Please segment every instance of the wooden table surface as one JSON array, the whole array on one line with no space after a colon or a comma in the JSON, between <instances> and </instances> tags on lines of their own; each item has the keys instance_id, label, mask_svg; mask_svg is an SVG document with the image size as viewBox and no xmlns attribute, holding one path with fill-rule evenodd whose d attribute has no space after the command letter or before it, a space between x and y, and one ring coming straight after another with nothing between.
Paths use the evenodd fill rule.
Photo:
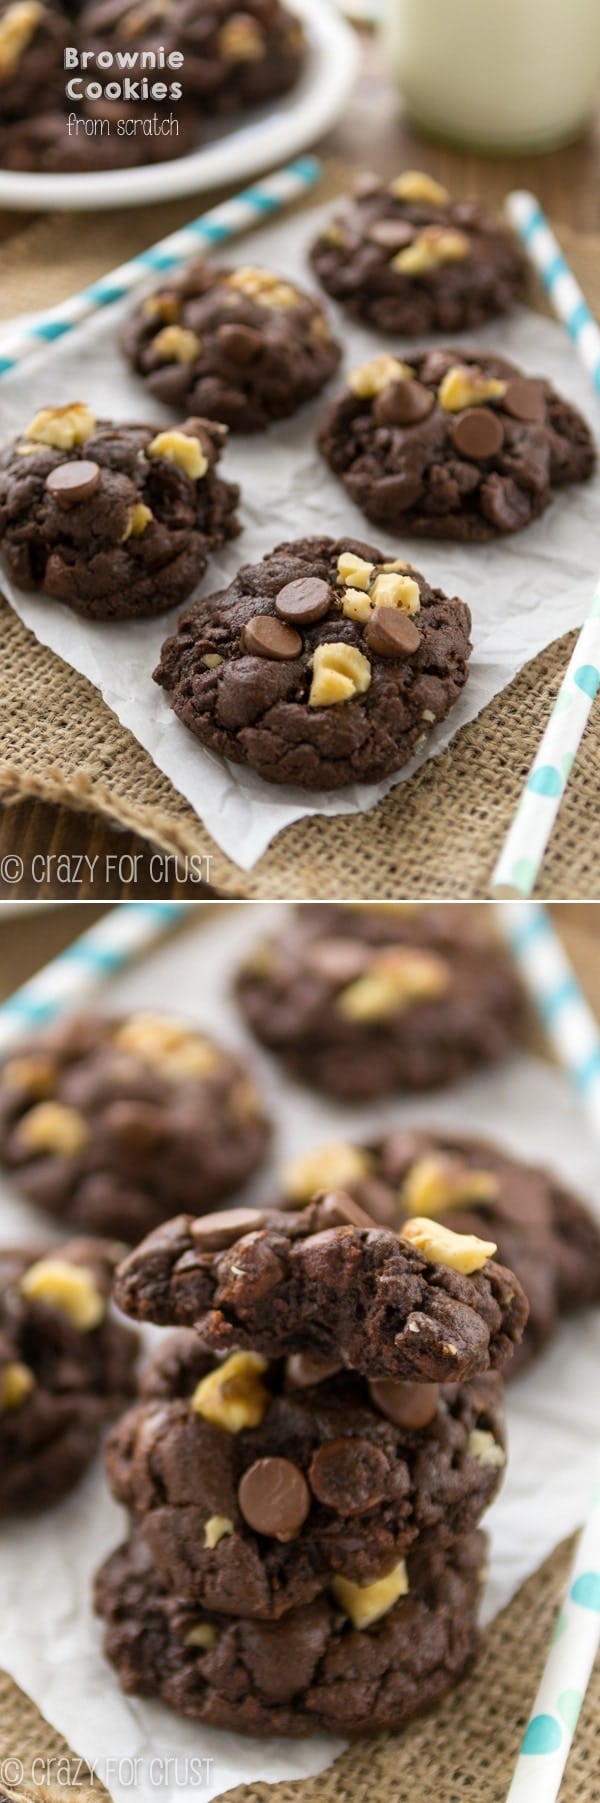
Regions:
<instances>
[{"instance_id":1,"label":"wooden table surface","mask_svg":"<svg viewBox=\"0 0 600 1803\"><path fill-rule=\"evenodd\" d=\"M600 232L600 118L584 139L561 151L537 157L497 159L459 153L425 141L408 126L374 36L364 32L361 79L341 121L317 149L323 156L333 156L388 176L404 165L426 167L455 192L482 192L499 202L512 186L533 187L553 222L587 234ZM0 809L0 901L12 898L96 901L167 896L199 900L205 893L189 876L184 866L153 856L155 848L127 831L112 829L96 816L31 801ZM0 212L0 240L9 246L17 239L24 243L32 216ZM94 214L80 217L81 234L94 240ZM23 860L24 874L16 877L18 866L9 862L15 856ZM38 853L35 878L32 873L32 858ZM191 200L190 217L197 210ZM0 272L0 317L2 284Z\"/></svg>"}]
</instances>

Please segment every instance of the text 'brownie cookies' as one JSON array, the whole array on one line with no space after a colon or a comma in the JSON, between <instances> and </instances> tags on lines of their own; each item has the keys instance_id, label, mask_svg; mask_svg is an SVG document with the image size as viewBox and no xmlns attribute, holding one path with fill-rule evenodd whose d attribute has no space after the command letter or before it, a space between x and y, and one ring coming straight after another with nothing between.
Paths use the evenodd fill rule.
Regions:
<instances>
[{"instance_id":1,"label":"text 'brownie cookies'","mask_svg":"<svg viewBox=\"0 0 600 1803\"><path fill-rule=\"evenodd\" d=\"M375 176L360 177L353 196L321 229L311 249L312 266L326 291L352 314L381 331L416 337L433 331L452 332L471 328L510 309L524 285L524 260L515 236L481 200L454 201L445 188L426 173L407 170L387 183Z\"/></svg>"},{"instance_id":2,"label":"text 'brownie cookies'","mask_svg":"<svg viewBox=\"0 0 600 1803\"><path fill-rule=\"evenodd\" d=\"M277 0L227 0L143 0L67 0L64 8L58 0L0 0L0 165L11 170L77 173L126 168L182 156L196 147L206 135L206 116L264 105L291 88L301 73L307 46L302 22ZM74 45L90 58L84 70L64 69L64 49ZM127 58L125 80L119 56ZM113 88L112 98L105 98L106 86ZM67 95L67 82L76 84Z\"/></svg>"},{"instance_id":3,"label":"text 'brownie cookies'","mask_svg":"<svg viewBox=\"0 0 600 1803\"><path fill-rule=\"evenodd\" d=\"M201 599L181 618L177 632L164 643L155 679L166 691L176 714L202 743L225 758L253 767L266 781L326 789L377 780L401 768L456 703L468 675L470 615L465 602L435 589L411 566L359 541L313 537L281 545L259 563L243 567L227 590Z\"/></svg>"},{"instance_id":4,"label":"text 'brownie cookies'","mask_svg":"<svg viewBox=\"0 0 600 1803\"><path fill-rule=\"evenodd\" d=\"M236 979L236 993L246 1020L256 1037L280 1058L290 1073L319 1091L349 1102L364 1102L396 1091L426 1089L454 1082L470 1070L507 1055L521 1024L522 1000L518 981L503 947L485 924L463 908L398 906L322 906L305 904L287 919L279 933L251 949Z\"/></svg>"},{"instance_id":5,"label":"text 'brownie cookies'","mask_svg":"<svg viewBox=\"0 0 600 1803\"><path fill-rule=\"evenodd\" d=\"M118 1305L137 1320L197 1328L206 1346L217 1352L248 1350L270 1359L308 1350L352 1367L363 1376L430 1383L459 1382L503 1365L522 1338L528 1308L520 1285L512 1273L493 1262L494 1243L474 1236L459 1236L424 1218L404 1223L401 1237L378 1227L346 1194L319 1196L303 1210L288 1213L243 1209L199 1219L184 1214L155 1231L124 1262L117 1273L115 1294Z\"/></svg>"},{"instance_id":6,"label":"text 'brownie cookies'","mask_svg":"<svg viewBox=\"0 0 600 1803\"><path fill-rule=\"evenodd\" d=\"M136 1337L107 1313L112 1277L123 1247L100 1240L83 1238L50 1248L0 1249L0 1514L39 1510L54 1504L75 1485L95 1454L104 1427L124 1408L135 1390L134 1365L137 1349Z\"/></svg>"},{"instance_id":7,"label":"text 'brownie cookies'","mask_svg":"<svg viewBox=\"0 0 600 1803\"><path fill-rule=\"evenodd\" d=\"M363 1145L340 1141L319 1147L291 1162L283 1174L283 1195L276 1204L301 1207L312 1199L316 1178L332 1187L342 1186L379 1224L402 1233L403 1223L412 1216L427 1217L460 1233L484 1235L496 1242L498 1259L516 1274L527 1296L529 1315L524 1337L508 1369L509 1378L535 1357L556 1332L561 1315L600 1301L600 1223L554 1173L520 1162L499 1147L479 1138L400 1128L378 1141Z\"/></svg>"},{"instance_id":8,"label":"text 'brownie cookies'","mask_svg":"<svg viewBox=\"0 0 600 1803\"><path fill-rule=\"evenodd\" d=\"M194 418L177 427L160 430L148 425L99 421L85 404L42 408L15 442L0 454L0 550L13 580L23 589L33 589L64 602L86 617L115 620L155 615L184 601L205 572L210 553L239 531L236 510L240 490L216 475L225 427L212 421Z\"/></svg>"},{"instance_id":9,"label":"text 'brownie cookies'","mask_svg":"<svg viewBox=\"0 0 600 1803\"><path fill-rule=\"evenodd\" d=\"M595 467L595 446L589 427L576 408L560 396L547 379L528 376L502 356L461 348L411 351L408 362L394 355L379 355L349 373L346 391L330 404L319 433L319 447L325 459L367 519L391 529L425 537L478 543L523 529L545 511L560 486L588 479Z\"/></svg>"},{"instance_id":10,"label":"text 'brownie cookies'","mask_svg":"<svg viewBox=\"0 0 600 1803\"><path fill-rule=\"evenodd\" d=\"M246 1735L307 1737L319 1729L352 1739L399 1727L437 1702L460 1679L476 1657L478 1642L476 1611L484 1575L485 1537L476 1531L444 1548L410 1551L392 1586L382 1580L370 1620L354 1621L356 1597L351 1588L289 1612L275 1622L205 1614L171 1594L159 1582L150 1553L138 1535L107 1559L96 1580L96 1609L106 1622L104 1648L125 1692L160 1698L180 1715Z\"/></svg>"},{"instance_id":11,"label":"text 'brownie cookies'","mask_svg":"<svg viewBox=\"0 0 600 1803\"><path fill-rule=\"evenodd\" d=\"M179 1207L211 1206L231 1195L261 1163L269 1144L270 1126L261 1098L244 1063L189 1023L163 1015L139 1013L118 1021L94 1015L69 1018L21 1042L17 1051L0 1065L0 1159L21 1193L53 1215L92 1231L114 1233L133 1242Z\"/></svg>"},{"instance_id":12,"label":"text 'brownie cookies'","mask_svg":"<svg viewBox=\"0 0 600 1803\"><path fill-rule=\"evenodd\" d=\"M154 397L177 411L187 409L224 422L233 430L252 433L290 415L323 388L339 365L340 350L331 334L328 319L319 302L293 284L267 270L248 265L231 270L213 269L204 260L187 266L142 301L127 322L122 337L123 350Z\"/></svg>"},{"instance_id":13,"label":"text 'brownie cookies'","mask_svg":"<svg viewBox=\"0 0 600 1803\"><path fill-rule=\"evenodd\" d=\"M158 1577L178 1598L226 1614L272 1620L312 1601L340 1578L364 1591L393 1571L415 1543L447 1546L474 1527L498 1490L505 1464L501 1379L495 1372L442 1392L434 1385L372 1382L306 1354L294 1354L285 1364L270 1363L253 1353L234 1353L220 1365L203 1348L197 1335L180 1333L169 1340L144 1378L144 1401L127 1413L113 1431L107 1451L108 1477L115 1498L127 1508L149 1548Z\"/></svg>"}]
</instances>

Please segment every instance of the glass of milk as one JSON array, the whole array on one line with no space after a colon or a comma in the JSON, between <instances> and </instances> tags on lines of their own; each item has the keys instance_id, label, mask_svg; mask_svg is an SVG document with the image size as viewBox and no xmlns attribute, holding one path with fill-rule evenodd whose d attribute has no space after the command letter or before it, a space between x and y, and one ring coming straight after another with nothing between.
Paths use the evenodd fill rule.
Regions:
<instances>
[{"instance_id":1,"label":"glass of milk","mask_svg":"<svg viewBox=\"0 0 600 1803\"><path fill-rule=\"evenodd\" d=\"M600 0L384 0L384 31L387 53L414 124L448 141L501 153L543 151L572 140L586 127L593 109L600 72Z\"/></svg>"}]
</instances>

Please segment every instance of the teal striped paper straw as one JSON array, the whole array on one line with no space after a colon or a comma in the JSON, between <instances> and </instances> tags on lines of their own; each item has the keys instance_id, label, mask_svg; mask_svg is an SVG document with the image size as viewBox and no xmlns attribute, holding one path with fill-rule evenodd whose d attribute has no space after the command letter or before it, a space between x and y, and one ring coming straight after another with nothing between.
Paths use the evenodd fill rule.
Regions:
<instances>
[{"instance_id":1,"label":"teal striped paper straw","mask_svg":"<svg viewBox=\"0 0 600 1803\"><path fill-rule=\"evenodd\" d=\"M600 1136L600 1030L549 915L541 903L534 902L500 902L495 904L500 926L558 1060L569 1076L595 1133Z\"/></svg>"},{"instance_id":2,"label":"teal striped paper straw","mask_svg":"<svg viewBox=\"0 0 600 1803\"><path fill-rule=\"evenodd\" d=\"M0 1054L8 1051L25 1033L44 1025L65 1010L78 1004L110 977L130 964L156 941L177 927L197 903L120 903L62 952L0 1007Z\"/></svg>"},{"instance_id":3,"label":"teal striped paper straw","mask_svg":"<svg viewBox=\"0 0 600 1803\"><path fill-rule=\"evenodd\" d=\"M316 157L304 156L233 197L115 269L100 280L50 310L25 329L17 327L2 334L0 356L0 377L9 373L41 349L66 335L92 314L122 299L150 275L165 273L199 252L212 250L233 239L275 214L310 190L320 179L323 167Z\"/></svg>"},{"instance_id":4,"label":"teal striped paper straw","mask_svg":"<svg viewBox=\"0 0 600 1803\"><path fill-rule=\"evenodd\" d=\"M506 1803L556 1803L581 1708L600 1644L600 1482L593 1498L591 1511L579 1539L563 1605L555 1624L552 1644L523 1740Z\"/></svg>"},{"instance_id":5,"label":"teal striped paper straw","mask_svg":"<svg viewBox=\"0 0 600 1803\"><path fill-rule=\"evenodd\" d=\"M568 665L517 809L491 880L492 892L528 896L532 894L579 746L600 684L600 580L594 592L590 608Z\"/></svg>"},{"instance_id":6,"label":"teal striped paper straw","mask_svg":"<svg viewBox=\"0 0 600 1803\"><path fill-rule=\"evenodd\" d=\"M518 190L508 194L505 205L508 215L537 271L547 292L553 308L571 336L581 361L591 376L595 389L600 392L600 329L535 196L531 192Z\"/></svg>"}]
</instances>

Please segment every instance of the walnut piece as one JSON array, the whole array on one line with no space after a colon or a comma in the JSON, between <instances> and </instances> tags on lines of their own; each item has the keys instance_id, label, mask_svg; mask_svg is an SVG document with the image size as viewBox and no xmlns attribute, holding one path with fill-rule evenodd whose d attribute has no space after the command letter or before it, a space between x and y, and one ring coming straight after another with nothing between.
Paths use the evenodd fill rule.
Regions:
<instances>
[{"instance_id":1,"label":"walnut piece","mask_svg":"<svg viewBox=\"0 0 600 1803\"><path fill-rule=\"evenodd\" d=\"M247 265L239 268L226 277L228 287L245 295L264 307L285 310L290 310L298 305L300 298L298 291L293 285L282 280L273 272L255 266Z\"/></svg>"},{"instance_id":2,"label":"walnut piece","mask_svg":"<svg viewBox=\"0 0 600 1803\"><path fill-rule=\"evenodd\" d=\"M370 1585L362 1586L343 1576L335 1577L331 1586L333 1594L343 1610L358 1630L366 1629L391 1609L399 1599L409 1592L409 1581L405 1560L400 1560L388 1573Z\"/></svg>"},{"instance_id":3,"label":"walnut piece","mask_svg":"<svg viewBox=\"0 0 600 1803\"><path fill-rule=\"evenodd\" d=\"M99 1325L106 1312L106 1301L97 1287L93 1272L86 1267L72 1263L57 1256L50 1255L35 1262L23 1275L20 1285L21 1292L28 1300L40 1303L66 1317L75 1328L83 1332L91 1331Z\"/></svg>"},{"instance_id":4,"label":"walnut piece","mask_svg":"<svg viewBox=\"0 0 600 1803\"><path fill-rule=\"evenodd\" d=\"M176 324L168 324L152 339L152 349L163 359L184 364L192 364L200 354L202 347L201 341L194 332Z\"/></svg>"},{"instance_id":5,"label":"walnut piece","mask_svg":"<svg viewBox=\"0 0 600 1803\"><path fill-rule=\"evenodd\" d=\"M129 509L126 527L120 542L125 543L131 537L137 538L141 536L154 516L151 509L144 502L137 502Z\"/></svg>"},{"instance_id":6,"label":"walnut piece","mask_svg":"<svg viewBox=\"0 0 600 1803\"><path fill-rule=\"evenodd\" d=\"M259 23L251 15L242 12L232 15L219 32L217 43L219 53L225 60L235 62L250 62L262 60L266 53L266 42Z\"/></svg>"},{"instance_id":7,"label":"walnut piece","mask_svg":"<svg viewBox=\"0 0 600 1803\"><path fill-rule=\"evenodd\" d=\"M354 368L347 377L347 385L354 394L361 398L369 399L377 396L393 383L405 379L412 379L414 372L409 366L388 353L383 353Z\"/></svg>"},{"instance_id":8,"label":"walnut piece","mask_svg":"<svg viewBox=\"0 0 600 1803\"><path fill-rule=\"evenodd\" d=\"M148 296L144 301L141 308L143 316L152 319L160 319L167 325L175 323L181 314L181 300L175 293L165 293Z\"/></svg>"},{"instance_id":9,"label":"walnut piece","mask_svg":"<svg viewBox=\"0 0 600 1803\"><path fill-rule=\"evenodd\" d=\"M318 1191L351 1190L353 1184L368 1176L371 1162L367 1153L357 1146L342 1141L328 1143L317 1150L300 1156L286 1164L282 1173L284 1191L287 1198L297 1204L307 1204Z\"/></svg>"},{"instance_id":10,"label":"walnut piece","mask_svg":"<svg viewBox=\"0 0 600 1803\"><path fill-rule=\"evenodd\" d=\"M196 481L204 477L209 467L209 463L198 438L175 429L168 429L156 435L147 448L146 455L153 459L163 457L177 464L191 480Z\"/></svg>"},{"instance_id":11,"label":"walnut piece","mask_svg":"<svg viewBox=\"0 0 600 1803\"><path fill-rule=\"evenodd\" d=\"M410 1214L433 1217L463 1205L492 1203L498 1194L499 1180L492 1172L472 1168L459 1158L436 1152L422 1156L409 1170L402 1186L401 1199Z\"/></svg>"},{"instance_id":12,"label":"walnut piece","mask_svg":"<svg viewBox=\"0 0 600 1803\"><path fill-rule=\"evenodd\" d=\"M21 1361L12 1361L0 1367L0 1414L20 1407L35 1386L35 1376L29 1367Z\"/></svg>"},{"instance_id":13,"label":"walnut piece","mask_svg":"<svg viewBox=\"0 0 600 1803\"><path fill-rule=\"evenodd\" d=\"M82 1114L78 1110L59 1102L48 1101L40 1103L22 1116L14 1133L20 1146L34 1154L48 1152L68 1157L77 1155L86 1146L89 1136L88 1126Z\"/></svg>"},{"instance_id":14,"label":"walnut piece","mask_svg":"<svg viewBox=\"0 0 600 1803\"><path fill-rule=\"evenodd\" d=\"M338 584L358 590L367 591L375 572L375 566L352 552L344 552L338 558L337 566L338 576Z\"/></svg>"},{"instance_id":15,"label":"walnut piece","mask_svg":"<svg viewBox=\"0 0 600 1803\"><path fill-rule=\"evenodd\" d=\"M26 439L62 450L69 450L86 441L94 431L96 424L95 416L85 404L76 402L61 407L53 408L43 408L37 412L25 432Z\"/></svg>"},{"instance_id":16,"label":"walnut piece","mask_svg":"<svg viewBox=\"0 0 600 1803\"><path fill-rule=\"evenodd\" d=\"M481 1467L493 1467L502 1468L506 1463L506 1452L489 1430L473 1429L469 1435L467 1443L467 1451Z\"/></svg>"},{"instance_id":17,"label":"walnut piece","mask_svg":"<svg viewBox=\"0 0 600 1803\"><path fill-rule=\"evenodd\" d=\"M430 226L423 229L411 243L395 253L391 260L391 268L407 276L418 276L426 274L446 263L464 260L468 256L470 247L466 235L462 232L435 226Z\"/></svg>"},{"instance_id":18,"label":"walnut piece","mask_svg":"<svg viewBox=\"0 0 600 1803\"><path fill-rule=\"evenodd\" d=\"M131 1054L171 1079L190 1077L203 1078L212 1075L222 1062L220 1050L208 1039L180 1020L148 1012L132 1016L118 1027L113 1037L113 1044L117 1050Z\"/></svg>"},{"instance_id":19,"label":"walnut piece","mask_svg":"<svg viewBox=\"0 0 600 1803\"><path fill-rule=\"evenodd\" d=\"M204 1545L212 1551L217 1546L222 1538L231 1535L234 1531L234 1522L226 1516L214 1515L207 1520L204 1526Z\"/></svg>"},{"instance_id":20,"label":"walnut piece","mask_svg":"<svg viewBox=\"0 0 600 1803\"><path fill-rule=\"evenodd\" d=\"M40 1055L18 1056L7 1061L2 1071L0 1080L3 1087L9 1090L40 1097L51 1095L56 1079L56 1069L51 1060Z\"/></svg>"},{"instance_id":21,"label":"walnut piece","mask_svg":"<svg viewBox=\"0 0 600 1803\"><path fill-rule=\"evenodd\" d=\"M357 1022L370 1022L411 1007L419 1002L437 998L447 990L449 979L448 965L433 953L421 952L411 947L393 947L374 954L368 970L339 993L336 999L336 1008L347 1018Z\"/></svg>"},{"instance_id":22,"label":"walnut piece","mask_svg":"<svg viewBox=\"0 0 600 1803\"><path fill-rule=\"evenodd\" d=\"M16 72L22 57L43 18L45 9L39 0L18 0L14 5L9 6L0 20L0 82L8 81Z\"/></svg>"},{"instance_id":23,"label":"walnut piece","mask_svg":"<svg viewBox=\"0 0 600 1803\"><path fill-rule=\"evenodd\" d=\"M267 1367L267 1361L254 1352L238 1352L233 1354L198 1383L191 1399L192 1409L223 1430L235 1434L244 1429L260 1425L268 1408L270 1400L269 1392L259 1379Z\"/></svg>"},{"instance_id":24,"label":"walnut piece","mask_svg":"<svg viewBox=\"0 0 600 1803\"><path fill-rule=\"evenodd\" d=\"M367 658L357 648L341 641L317 645L312 659L313 675L309 697L309 706L316 707L336 705L366 692L371 682L371 667Z\"/></svg>"},{"instance_id":25,"label":"walnut piece","mask_svg":"<svg viewBox=\"0 0 600 1803\"><path fill-rule=\"evenodd\" d=\"M426 1218L415 1217L402 1225L399 1238L407 1241L417 1249L428 1262L438 1263L465 1274L471 1274L480 1269L498 1251L494 1242L486 1242L474 1235L458 1234Z\"/></svg>"},{"instance_id":26,"label":"walnut piece","mask_svg":"<svg viewBox=\"0 0 600 1803\"><path fill-rule=\"evenodd\" d=\"M412 170L408 170L392 180L387 187L392 197L401 201L429 203L436 206L444 206L449 202L450 196L446 188L425 172Z\"/></svg>"},{"instance_id":27,"label":"walnut piece","mask_svg":"<svg viewBox=\"0 0 600 1803\"><path fill-rule=\"evenodd\" d=\"M500 400L504 397L507 387L506 381L491 377L487 377L479 370L467 366L455 365L447 371L438 389L438 398L440 406L446 411L457 412L469 407L495 400Z\"/></svg>"},{"instance_id":28,"label":"walnut piece","mask_svg":"<svg viewBox=\"0 0 600 1803\"><path fill-rule=\"evenodd\" d=\"M213 1623L206 1620L196 1624L185 1634L183 1644L187 1647L196 1647L209 1651L217 1642L218 1637L217 1630Z\"/></svg>"}]
</instances>

